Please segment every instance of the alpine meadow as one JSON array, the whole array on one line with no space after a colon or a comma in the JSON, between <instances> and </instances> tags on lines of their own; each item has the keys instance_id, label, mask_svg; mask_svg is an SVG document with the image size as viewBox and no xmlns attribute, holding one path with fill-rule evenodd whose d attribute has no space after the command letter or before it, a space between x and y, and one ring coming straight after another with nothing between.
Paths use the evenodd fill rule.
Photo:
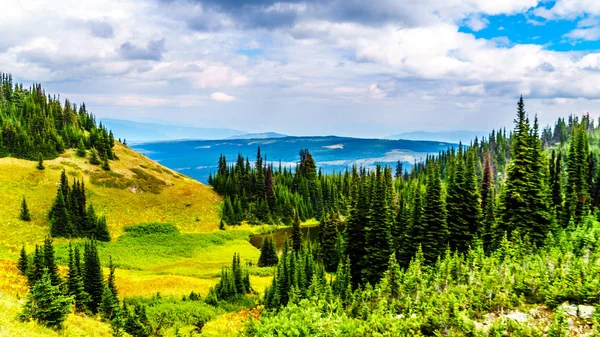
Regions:
<instances>
[{"instance_id":1,"label":"alpine meadow","mask_svg":"<svg viewBox=\"0 0 600 337\"><path fill-rule=\"evenodd\" d=\"M600 6L591 0L373 0L149 0L39 1L1 0L0 5L0 245L0 337L515 337L600 337Z\"/></svg>"}]
</instances>

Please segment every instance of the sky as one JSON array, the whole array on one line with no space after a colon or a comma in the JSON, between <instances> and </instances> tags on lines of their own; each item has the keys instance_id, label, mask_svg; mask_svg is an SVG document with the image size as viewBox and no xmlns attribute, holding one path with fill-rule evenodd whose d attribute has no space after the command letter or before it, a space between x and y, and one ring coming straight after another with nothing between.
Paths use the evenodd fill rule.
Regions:
<instances>
[{"instance_id":1,"label":"sky","mask_svg":"<svg viewBox=\"0 0 600 337\"><path fill-rule=\"evenodd\" d=\"M362 137L382 137L404 131L483 130L512 125L519 95L523 95L529 115L537 114L542 124L552 123L557 117L589 112L594 118L600 116L600 1L594 0L303 0L27 0L2 0L2 17L0 21L0 71L12 73L14 78L27 84L41 82L50 94L59 94L77 103L84 102L90 111L100 117L201 127L224 127L255 132L274 131L292 135L338 135Z\"/></svg>"}]
</instances>

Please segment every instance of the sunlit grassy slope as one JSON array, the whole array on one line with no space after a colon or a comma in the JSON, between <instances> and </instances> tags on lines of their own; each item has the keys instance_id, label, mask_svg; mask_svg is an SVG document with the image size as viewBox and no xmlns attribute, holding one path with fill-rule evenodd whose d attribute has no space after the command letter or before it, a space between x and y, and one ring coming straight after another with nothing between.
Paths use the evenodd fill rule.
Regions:
<instances>
[{"instance_id":1,"label":"sunlit grassy slope","mask_svg":"<svg viewBox=\"0 0 600 337\"><path fill-rule=\"evenodd\" d=\"M97 213L107 215L108 224L114 239L122 233L124 226L146 222L167 222L173 224L183 233L198 233L214 231L218 228L219 218L218 214L221 198L209 187L164 167L142 155L118 143L114 149L120 160L111 162L112 172L103 172L99 166L90 165L87 159L77 157L71 149L56 159L43 162L47 168L42 171L36 169L36 162L11 158L0 158L0 233L0 258L5 258L9 255L15 255L22 243L31 244L41 241L48 232L47 213L55 197L57 185L61 173L64 168L70 178L84 179L89 202L95 206ZM23 196L26 196L33 219L30 223L23 222L18 219L20 204Z\"/></svg>"}]
</instances>

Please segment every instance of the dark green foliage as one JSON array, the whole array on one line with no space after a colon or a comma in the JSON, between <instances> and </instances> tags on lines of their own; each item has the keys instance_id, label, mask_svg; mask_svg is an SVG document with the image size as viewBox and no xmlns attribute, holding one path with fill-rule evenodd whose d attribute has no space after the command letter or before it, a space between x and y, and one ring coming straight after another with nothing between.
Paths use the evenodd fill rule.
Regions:
<instances>
[{"instance_id":1,"label":"dark green foliage","mask_svg":"<svg viewBox=\"0 0 600 337\"><path fill-rule=\"evenodd\" d=\"M85 291L83 280L81 273L82 272L80 262L80 253L78 248L72 249L71 243L69 243L69 262L68 267L69 269L67 279L67 294L73 298L75 305L75 312L85 312L85 311L90 300L90 296Z\"/></svg>"},{"instance_id":2,"label":"dark green foliage","mask_svg":"<svg viewBox=\"0 0 600 337\"><path fill-rule=\"evenodd\" d=\"M98 151L94 148L93 148L90 150L89 163L93 165L97 165L101 164L98 154Z\"/></svg>"},{"instance_id":3,"label":"dark green foliage","mask_svg":"<svg viewBox=\"0 0 600 337\"><path fill-rule=\"evenodd\" d=\"M266 236L263 240L260 251L261 253L258 262L258 267L265 267L277 265L278 261L277 249L273 240L271 236Z\"/></svg>"},{"instance_id":4,"label":"dark green foliage","mask_svg":"<svg viewBox=\"0 0 600 337\"><path fill-rule=\"evenodd\" d=\"M88 306L89 310L93 313L98 313L101 304L104 290L104 279L100 260L97 249L97 243L94 241L85 242L84 251L84 256L83 277L85 292L90 295L90 300Z\"/></svg>"},{"instance_id":5,"label":"dark green foliage","mask_svg":"<svg viewBox=\"0 0 600 337\"><path fill-rule=\"evenodd\" d=\"M297 252L301 251L302 245L302 234L300 228L300 224L299 213L297 210L296 213L292 226L292 232L291 236L292 244L292 249Z\"/></svg>"},{"instance_id":6,"label":"dark green foliage","mask_svg":"<svg viewBox=\"0 0 600 337\"><path fill-rule=\"evenodd\" d=\"M393 252L391 236L391 230L392 220L389 203L386 197L387 189L392 187L386 184L384 175L392 172L385 171L379 166L377 166L375 175L371 180L370 213L368 217L365 246L366 256L366 262L363 267L362 274L362 282L367 283L376 284L382 276L387 267L389 257Z\"/></svg>"},{"instance_id":7,"label":"dark green foliage","mask_svg":"<svg viewBox=\"0 0 600 337\"><path fill-rule=\"evenodd\" d=\"M43 163L43 158L41 154L39 154L38 159L38 163L36 167L39 170L44 170L45 168L44 164Z\"/></svg>"},{"instance_id":8,"label":"dark green foliage","mask_svg":"<svg viewBox=\"0 0 600 337\"><path fill-rule=\"evenodd\" d=\"M44 250L37 245L36 245L34 254L33 259L33 264L28 274L28 284L31 289L35 284L35 283L41 279L44 273L45 267L44 254Z\"/></svg>"},{"instance_id":9,"label":"dark green foliage","mask_svg":"<svg viewBox=\"0 0 600 337\"><path fill-rule=\"evenodd\" d=\"M501 219L498 224L500 231L510 233L517 231L528 236L537 245L542 245L550 229L552 220L552 212L550 212L548 188L545 183L545 172L544 157L541 151L541 143L537 134L537 122L533 131L530 127L524 108L522 97L518 104L516 127L511 144L511 160L507 169L507 176L504 189L501 195Z\"/></svg>"},{"instance_id":10,"label":"dark green foliage","mask_svg":"<svg viewBox=\"0 0 600 337\"><path fill-rule=\"evenodd\" d=\"M429 169L423 211L423 215L421 219L423 232L421 244L425 260L430 263L435 261L445 248L447 243L448 233L448 229L446 221L446 213L445 204L442 195L442 189L438 166L433 164ZM388 261L390 255L388 254Z\"/></svg>"},{"instance_id":11,"label":"dark green foliage","mask_svg":"<svg viewBox=\"0 0 600 337\"><path fill-rule=\"evenodd\" d=\"M108 156L105 154L104 154L102 162L102 164L101 168L105 171L111 171L108 159Z\"/></svg>"},{"instance_id":12,"label":"dark green foliage","mask_svg":"<svg viewBox=\"0 0 600 337\"><path fill-rule=\"evenodd\" d=\"M151 329L150 322L147 316L146 309L145 305L137 304L132 310L128 310L124 302L123 307L123 311L125 315L125 321L124 330L129 334L134 337L149 337L151 334Z\"/></svg>"},{"instance_id":13,"label":"dark green foliage","mask_svg":"<svg viewBox=\"0 0 600 337\"><path fill-rule=\"evenodd\" d=\"M29 268L28 269L29 263L29 261L25 248L24 244L20 252L20 255L17 266L22 275L27 276Z\"/></svg>"},{"instance_id":14,"label":"dark green foliage","mask_svg":"<svg viewBox=\"0 0 600 337\"><path fill-rule=\"evenodd\" d=\"M33 160L38 160L38 169L43 169L43 158L50 159L55 158L66 149L78 147L82 142L102 150L101 154L107 154L109 159L113 159L114 155L112 148L110 132L101 125L97 125L94 116L88 112L84 103L79 106L73 104L67 99L61 104L58 97L47 94L42 88L40 84L34 84L30 88L26 88L21 84L13 84L11 74L0 74L0 148L0 155Z\"/></svg>"},{"instance_id":15,"label":"dark green foliage","mask_svg":"<svg viewBox=\"0 0 600 337\"><path fill-rule=\"evenodd\" d=\"M51 223L51 235L54 237L86 237L108 242L111 238L106 221L106 216L98 217L92 205L87 205L87 200L84 182L75 180L70 188L64 169L61 178L60 186L57 191L57 197L50 211L49 216Z\"/></svg>"},{"instance_id":16,"label":"dark green foliage","mask_svg":"<svg viewBox=\"0 0 600 337\"><path fill-rule=\"evenodd\" d=\"M229 301L252 292L252 290L249 279L249 271L241 266L241 259L239 254L234 254L232 262L231 268L222 267L221 278L215 287L210 289L206 298L206 302L213 305L216 305L218 301L222 300Z\"/></svg>"},{"instance_id":17,"label":"dark green foliage","mask_svg":"<svg viewBox=\"0 0 600 337\"><path fill-rule=\"evenodd\" d=\"M84 144L83 139L80 139L80 141L77 147L76 154L78 157L82 157L83 159L86 155L86 149Z\"/></svg>"},{"instance_id":18,"label":"dark green foliage","mask_svg":"<svg viewBox=\"0 0 600 337\"><path fill-rule=\"evenodd\" d=\"M224 230L226 229L222 218L219 223L219 230Z\"/></svg>"},{"instance_id":19,"label":"dark green foliage","mask_svg":"<svg viewBox=\"0 0 600 337\"><path fill-rule=\"evenodd\" d=\"M116 287L116 283L115 272L116 268L113 263L112 261L112 257L110 257L109 260L109 275L107 281L107 286L110 291L115 299L118 299L118 291Z\"/></svg>"},{"instance_id":20,"label":"dark green foliage","mask_svg":"<svg viewBox=\"0 0 600 337\"><path fill-rule=\"evenodd\" d=\"M338 249L337 245L339 240L338 228L340 224L337 214L331 212L321 221L319 231L320 229L319 256L320 260L323 264L324 267L327 272L335 272L338 267L339 262Z\"/></svg>"},{"instance_id":21,"label":"dark green foliage","mask_svg":"<svg viewBox=\"0 0 600 337\"><path fill-rule=\"evenodd\" d=\"M40 279L36 281L23 307L23 311L20 316L22 320L34 320L46 326L57 329L61 329L64 321L66 320L66 315L70 312L73 298L63 295L58 285L52 285L51 276L46 270Z\"/></svg>"},{"instance_id":22,"label":"dark green foliage","mask_svg":"<svg viewBox=\"0 0 600 337\"><path fill-rule=\"evenodd\" d=\"M59 286L62 282L61 278L58 271L58 267L56 263L53 244L51 239L47 237L44 241L43 251L44 257L44 267L50 277L52 286Z\"/></svg>"},{"instance_id":23,"label":"dark green foliage","mask_svg":"<svg viewBox=\"0 0 600 337\"><path fill-rule=\"evenodd\" d=\"M31 221L31 215L28 208L25 197L23 197L19 216L20 220L25 221Z\"/></svg>"}]
</instances>

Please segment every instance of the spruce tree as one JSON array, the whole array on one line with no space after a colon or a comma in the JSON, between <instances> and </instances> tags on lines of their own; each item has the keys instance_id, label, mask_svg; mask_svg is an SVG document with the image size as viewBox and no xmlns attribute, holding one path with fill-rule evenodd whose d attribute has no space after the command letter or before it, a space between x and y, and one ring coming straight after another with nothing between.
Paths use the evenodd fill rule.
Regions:
<instances>
[{"instance_id":1,"label":"spruce tree","mask_svg":"<svg viewBox=\"0 0 600 337\"><path fill-rule=\"evenodd\" d=\"M292 227L291 239L292 241L292 249L296 252L300 252L302 248L302 235L300 227L299 211L296 209L295 215Z\"/></svg>"},{"instance_id":2,"label":"spruce tree","mask_svg":"<svg viewBox=\"0 0 600 337\"><path fill-rule=\"evenodd\" d=\"M110 233L108 229L106 217L102 216L102 217L98 218L97 223L94 234L94 238L99 241L110 242L111 238Z\"/></svg>"},{"instance_id":3,"label":"spruce tree","mask_svg":"<svg viewBox=\"0 0 600 337\"><path fill-rule=\"evenodd\" d=\"M348 255L350 262L351 277L353 288L357 288L362 283L362 268L366 265L365 256L365 250L366 234L365 225L368 221L368 211L369 205L366 187L364 182L364 178L356 178L356 197L350 212L350 216L347 222L346 234L347 238L346 254Z\"/></svg>"},{"instance_id":4,"label":"spruce tree","mask_svg":"<svg viewBox=\"0 0 600 337\"><path fill-rule=\"evenodd\" d=\"M86 156L86 149L82 138L80 138L77 149L76 154L78 157L82 157L82 158Z\"/></svg>"},{"instance_id":5,"label":"spruce tree","mask_svg":"<svg viewBox=\"0 0 600 337\"><path fill-rule=\"evenodd\" d=\"M109 289L112 293L115 299L118 299L118 291L116 285L116 281L115 272L116 268L113 263L112 259L112 255L110 258L109 256L109 275L107 281L107 285Z\"/></svg>"},{"instance_id":6,"label":"spruce tree","mask_svg":"<svg viewBox=\"0 0 600 337\"><path fill-rule=\"evenodd\" d=\"M273 241L271 236L266 236L263 240L261 246L260 254L258 262L258 267L264 267L277 265L278 259L276 247Z\"/></svg>"},{"instance_id":7,"label":"spruce tree","mask_svg":"<svg viewBox=\"0 0 600 337\"><path fill-rule=\"evenodd\" d=\"M424 204L422 222L422 226L425 232L421 243L425 260L432 264L447 246L448 230L446 220L446 213L445 204L442 195L442 188L438 164L432 163L428 171L427 183Z\"/></svg>"},{"instance_id":8,"label":"spruce tree","mask_svg":"<svg viewBox=\"0 0 600 337\"><path fill-rule=\"evenodd\" d=\"M100 261L97 250L97 245L95 241L90 241L85 244L84 251L84 266L83 275L85 291L90 295L90 300L88 307L92 313L97 314L102 301L102 295L104 291L104 280Z\"/></svg>"},{"instance_id":9,"label":"spruce tree","mask_svg":"<svg viewBox=\"0 0 600 337\"><path fill-rule=\"evenodd\" d=\"M115 297L111 290L106 285L103 290L99 311L104 321L109 322L114 318L113 316L115 309L119 306L118 301Z\"/></svg>"},{"instance_id":10,"label":"spruce tree","mask_svg":"<svg viewBox=\"0 0 600 337\"><path fill-rule=\"evenodd\" d=\"M31 221L31 217L26 201L25 197L23 197L20 212L20 214L19 218L23 221L27 221L27 222Z\"/></svg>"},{"instance_id":11,"label":"spruce tree","mask_svg":"<svg viewBox=\"0 0 600 337\"><path fill-rule=\"evenodd\" d=\"M23 311L20 316L22 320L26 321L32 319L46 326L57 329L61 329L68 313L70 312L72 303L72 298L63 295L58 285L53 285L51 281L51 277L47 270L42 275L40 280L36 281L23 307Z\"/></svg>"},{"instance_id":12,"label":"spruce tree","mask_svg":"<svg viewBox=\"0 0 600 337\"><path fill-rule=\"evenodd\" d=\"M378 165L373 179L371 191L371 206L365 245L367 263L363 270L363 280L373 285L378 283L387 268L389 257L393 252L391 244L391 219L389 213L389 207L386 195L386 188L381 167Z\"/></svg>"},{"instance_id":13,"label":"spruce tree","mask_svg":"<svg viewBox=\"0 0 600 337\"><path fill-rule=\"evenodd\" d=\"M46 237L44 241L44 266L50 276L51 282L53 286L59 286L62 282L55 259L54 249L52 241L50 238Z\"/></svg>"},{"instance_id":14,"label":"spruce tree","mask_svg":"<svg viewBox=\"0 0 600 337\"><path fill-rule=\"evenodd\" d=\"M27 276L28 274L28 270L29 262L27 254L25 249L25 245L23 245L21 251L20 250L20 255L17 266L18 270L20 271L22 275Z\"/></svg>"},{"instance_id":15,"label":"spruce tree","mask_svg":"<svg viewBox=\"0 0 600 337\"><path fill-rule=\"evenodd\" d=\"M98 155L98 151L94 148L93 147L90 151L89 163L93 165L98 165L101 163L99 158Z\"/></svg>"},{"instance_id":16,"label":"spruce tree","mask_svg":"<svg viewBox=\"0 0 600 337\"><path fill-rule=\"evenodd\" d=\"M84 287L83 280L79 264L79 254L79 250L73 250L71 243L69 243L69 260L68 267L69 269L67 279L67 294L74 299L75 307L75 312L85 312L86 306L90 299L88 294L85 292Z\"/></svg>"},{"instance_id":17,"label":"spruce tree","mask_svg":"<svg viewBox=\"0 0 600 337\"><path fill-rule=\"evenodd\" d=\"M225 230L225 226L223 220L224 219L220 219L219 228L219 230Z\"/></svg>"},{"instance_id":18,"label":"spruce tree","mask_svg":"<svg viewBox=\"0 0 600 337\"><path fill-rule=\"evenodd\" d=\"M327 272L335 272L339 264L338 257L337 247L338 239L338 222L337 215L331 211L325 219L321 223L319 228L322 234L319 249L320 257L324 267Z\"/></svg>"},{"instance_id":19,"label":"spruce tree","mask_svg":"<svg viewBox=\"0 0 600 337\"><path fill-rule=\"evenodd\" d=\"M35 284L38 281L42 278L45 269L44 252L38 245L36 245L33 260L33 265L30 273L28 279L28 284L31 289Z\"/></svg>"},{"instance_id":20,"label":"spruce tree","mask_svg":"<svg viewBox=\"0 0 600 337\"><path fill-rule=\"evenodd\" d=\"M43 163L43 158L41 154L41 152L38 157L38 163L36 167L39 170L44 170L45 168L44 164Z\"/></svg>"},{"instance_id":21,"label":"spruce tree","mask_svg":"<svg viewBox=\"0 0 600 337\"><path fill-rule=\"evenodd\" d=\"M105 153L103 156L102 164L101 168L106 171L110 171L111 169L109 163L107 154Z\"/></svg>"},{"instance_id":22,"label":"spruce tree","mask_svg":"<svg viewBox=\"0 0 600 337\"><path fill-rule=\"evenodd\" d=\"M50 232L52 237L71 237L75 235L74 230L67 207L65 199L63 195L62 188L59 187L57 191L57 195L55 203L52 208L50 221L51 225L51 229Z\"/></svg>"}]
</instances>

